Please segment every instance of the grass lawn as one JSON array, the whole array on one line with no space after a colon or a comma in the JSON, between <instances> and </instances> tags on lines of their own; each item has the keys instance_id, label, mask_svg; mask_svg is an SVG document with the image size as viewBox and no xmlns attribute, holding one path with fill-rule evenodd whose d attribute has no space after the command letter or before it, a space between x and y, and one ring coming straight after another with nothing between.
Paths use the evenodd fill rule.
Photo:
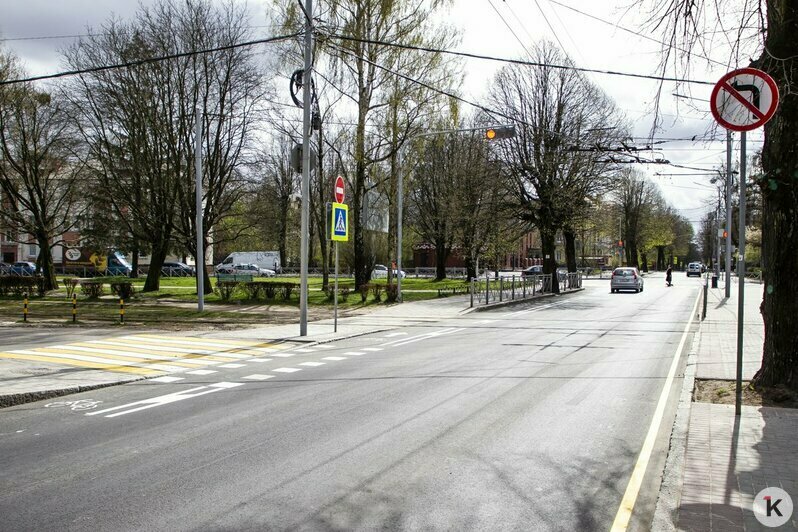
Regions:
<instances>
[{"instance_id":1,"label":"grass lawn","mask_svg":"<svg viewBox=\"0 0 798 532\"><path fill-rule=\"evenodd\" d=\"M79 288L75 291L78 302L78 323L119 323L119 300L111 294L110 282L132 281L135 291L133 298L125 302L125 323L130 324L157 324L161 326L202 327L208 324L244 325L261 323L293 323L296 319L299 305L298 286L286 301L279 294L270 299L249 300L243 290L236 290L228 301L222 301L217 292L205 294L206 310L201 313L196 311L197 298L194 278L162 278L159 292L141 292L145 279L104 278L104 296L99 299L88 299ZM68 325L72 323L71 304L64 283L60 287L41 298L32 296L29 301L29 322L35 323L44 321ZM404 301L414 301L437 298L439 288L463 287L467 284L461 280L446 280L438 282L428 279L406 279L402 283ZM309 306L310 319L326 318L332 311L333 302L322 290L322 277L309 277ZM339 278L339 288L350 287L347 299L339 298L339 307L343 313L385 304L385 292L382 293L382 301L375 301L371 290L363 303L360 292L353 290L354 284L352 278ZM22 321L22 299L3 295L0 299L0 319L8 321ZM299 277L257 278L262 283L299 283ZM386 279L379 279L372 283L385 286ZM217 281L213 276L210 283L215 287Z\"/></svg>"}]
</instances>

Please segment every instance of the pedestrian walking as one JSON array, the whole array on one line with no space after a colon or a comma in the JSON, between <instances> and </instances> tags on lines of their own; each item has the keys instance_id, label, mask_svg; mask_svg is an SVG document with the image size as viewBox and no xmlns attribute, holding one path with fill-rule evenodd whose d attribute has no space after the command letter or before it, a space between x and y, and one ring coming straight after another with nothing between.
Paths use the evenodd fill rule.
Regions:
<instances>
[{"instance_id":1,"label":"pedestrian walking","mask_svg":"<svg viewBox=\"0 0 798 532\"><path fill-rule=\"evenodd\" d=\"M668 287L672 286L672 267L669 263L667 270L666 271L666 284Z\"/></svg>"}]
</instances>

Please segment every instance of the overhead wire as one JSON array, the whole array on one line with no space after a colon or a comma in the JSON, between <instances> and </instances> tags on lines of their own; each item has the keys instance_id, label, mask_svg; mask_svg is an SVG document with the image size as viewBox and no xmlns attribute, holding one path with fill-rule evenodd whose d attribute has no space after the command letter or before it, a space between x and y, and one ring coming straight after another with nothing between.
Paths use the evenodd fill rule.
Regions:
<instances>
[{"instance_id":1,"label":"overhead wire","mask_svg":"<svg viewBox=\"0 0 798 532\"><path fill-rule=\"evenodd\" d=\"M157 62L234 49L249 46L272 43L294 38L302 34L302 31L297 33L227 45L211 48L158 56L127 62L59 72L55 73L8 80L0 80L0 86L31 82L36 81L59 78L77 75L131 67Z\"/></svg>"}]
</instances>

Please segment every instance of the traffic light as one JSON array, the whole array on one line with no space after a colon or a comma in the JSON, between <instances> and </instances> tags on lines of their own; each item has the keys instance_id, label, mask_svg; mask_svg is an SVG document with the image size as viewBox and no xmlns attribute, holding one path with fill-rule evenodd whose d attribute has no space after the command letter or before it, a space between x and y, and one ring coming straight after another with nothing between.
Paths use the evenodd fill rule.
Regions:
<instances>
[{"instance_id":1,"label":"traffic light","mask_svg":"<svg viewBox=\"0 0 798 532\"><path fill-rule=\"evenodd\" d=\"M485 136L487 140L495 140L502 139L511 138L515 136L515 127L511 125L506 126L499 126L487 128L485 131Z\"/></svg>"},{"instance_id":2,"label":"traffic light","mask_svg":"<svg viewBox=\"0 0 798 532\"><path fill-rule=\"evenodd\" d=\"M723 237L724 239L728 237L728 233L725 229L723 232Z\"/></svg>"}]
</instances>

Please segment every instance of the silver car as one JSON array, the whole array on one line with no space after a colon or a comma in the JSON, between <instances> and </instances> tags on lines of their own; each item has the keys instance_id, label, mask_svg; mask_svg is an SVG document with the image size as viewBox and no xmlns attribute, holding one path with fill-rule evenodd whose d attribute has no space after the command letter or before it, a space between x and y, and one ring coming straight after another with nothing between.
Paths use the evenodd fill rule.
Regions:
<instances>
[{"instance_id":1,"label":"silver car","mask_svg":"<svg viewBox=\"0 0 798 532\"><path fill-rule=\"evenodd\" d=\"M637 268L631 267L621 267L613 270L611 281L611 293L619 292L621 290L634 290L634 292L642 292L644 287L644 281Z\"/></svg>"}]
</instances>

